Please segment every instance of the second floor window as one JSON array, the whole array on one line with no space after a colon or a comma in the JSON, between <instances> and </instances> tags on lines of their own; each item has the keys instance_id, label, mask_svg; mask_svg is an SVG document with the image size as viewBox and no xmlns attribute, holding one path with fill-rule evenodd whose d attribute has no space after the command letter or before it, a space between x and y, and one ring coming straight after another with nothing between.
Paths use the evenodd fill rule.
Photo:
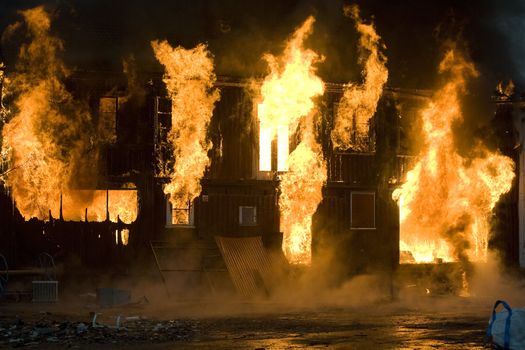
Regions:
<instances>
[{"instance_id":1,"label":"second floor window","mask_svg":"<svg viewBox=\"0 0 525 350\"><path fill-rule=\"evenodd\" d=\"M288 125L268 126L260 124L259 127L259 171L276 171L283 172L288 171L288 164L287 164L289 153L289 129ZM262 111L263 105L258 105L258 114L263 113Z\"/></svg>"},{"instance_id":2,"label":"second floor window","mask_svg":"<svg viewBox=\"0 0 525 350\"><path fill-rule=\"evenodd\" d=\"M359 152L375 152L375 130L373 126L374 118L367 121L362 121L357 118L355 114L351 114L351 127L350 134L351 150ZM334 113L334 119L340 113L344 113L340 108L340 103L334 103L333 109ZM340 151L346 151L345 149Z\"/></svg>"}]
</instances>

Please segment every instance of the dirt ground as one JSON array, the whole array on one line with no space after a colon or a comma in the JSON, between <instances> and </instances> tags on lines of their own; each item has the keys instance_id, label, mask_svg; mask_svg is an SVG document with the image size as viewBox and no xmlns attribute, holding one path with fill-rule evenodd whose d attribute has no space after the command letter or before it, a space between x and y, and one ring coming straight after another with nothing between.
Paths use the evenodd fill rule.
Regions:
<instances>
[{"instance_id":1,"label":"dirt ground","mask_svg":"<svg viewBox=\"0 0 525 350\"><path fill-rule=\"evenodd\" d=\"M65 302L54 304L34 304L26 302L10 303L0 303L0 348L79 349L303 349L325 348L332 349L428 349L439 348L462 349L481 349L484 345L484 336L492 301L475 298L447 297L418 297L410 301L380 301L363 306L339 307L320 306L310 307L296 307L270 302L234 303L196 302L173 303L160 310L156 305L125 307L97 310L99 328L92 328L93 310L79 302ZM122 318L120 329L112 329L119 314ZM84 332L76 332L81 322Z\"/></svg>"},{"instance_id":2,"label":"dirt ground","mask_svg":"<svg viewBox=\"0 0 525 350\"><path fill-rule=\"evenodd\" d=\"M525 279L521 276L507 276L485 266L470 282L467 295L454 293L423 280L413 281L403 278L390 285L383 276L358 276L335 288L329 288L322 284L320 274L275 289L271 295L249 300L242 299L236 294L216 295L212 298L192 295L181 298L168 297L165 289L157 281L144 279L136 283L112 283L113 288L130 288L132 303L118 307L104 308L97 304L95 285L80 282L70 283L59 290L59 301L55 303L33 303L29 300L15 301L0 301L0 348L47 349L249 349L253 350L276 349L484 349L486 327L495 301L503 298L513 307L525 307Z\"/></svg>"}]
</instances>

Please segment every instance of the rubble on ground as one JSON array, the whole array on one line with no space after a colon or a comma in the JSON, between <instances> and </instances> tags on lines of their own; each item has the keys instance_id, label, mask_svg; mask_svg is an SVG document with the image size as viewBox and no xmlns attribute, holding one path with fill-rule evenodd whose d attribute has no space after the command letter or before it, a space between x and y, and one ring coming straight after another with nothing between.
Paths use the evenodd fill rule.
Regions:
<instances>
[{"instance_id":1,"label":"rubble on ground","mask_svg":"<svg viewBox=\"0 0 525 350\"><path fill-rule=\"evenodd\" d=\"M40 319L33 321L25 321L21 319L0 319L0 347L6 346L11 347L29 347L47 343L54 343L69 347L74 347L80 344L106 344L117 343L121 344L130 343L157 343L192 340L198 331L198 322L189 320L174 320L162 321L133 316L125 317L119 316L113 317L114 323L100 324L93 320L95 315L90 315L90 320L77 321L55 320L49 314Z\"/></svg>"}]
</instances>

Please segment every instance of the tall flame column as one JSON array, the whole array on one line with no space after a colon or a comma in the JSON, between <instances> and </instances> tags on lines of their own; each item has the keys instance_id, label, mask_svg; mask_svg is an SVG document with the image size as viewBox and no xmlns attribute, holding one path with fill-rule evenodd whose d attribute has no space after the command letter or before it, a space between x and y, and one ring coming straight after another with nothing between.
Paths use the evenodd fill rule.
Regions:
<instances>
[{"instance_id":1,"label":"tall flame column","mask_svg":"<svg viewBox=\"0 0 525 350\"><path fill-rule=\"evenodd\" d=\"M313 130L314 98L324 93L324 84L316 74L313 65L320 60L316 52L303 48L303 42L313 29L314 17L309 17L294 33L281 56L277 57L267 54L265 58L271 70L261 86L261 100L259 106L260 138L272 140L277 135L278 143L278 170L286 171L281 177L279 205L280 211L280 226L283 233L283 251L289 262L296 264L311 264L311 229L312 217L322 199L322 187L326 180L326 167L320 148L315 139ZM288 156L289 134L297 132L300 137L300 143ZM264 163L268 162L266 156Z\"/></svg>"}]
</instances>

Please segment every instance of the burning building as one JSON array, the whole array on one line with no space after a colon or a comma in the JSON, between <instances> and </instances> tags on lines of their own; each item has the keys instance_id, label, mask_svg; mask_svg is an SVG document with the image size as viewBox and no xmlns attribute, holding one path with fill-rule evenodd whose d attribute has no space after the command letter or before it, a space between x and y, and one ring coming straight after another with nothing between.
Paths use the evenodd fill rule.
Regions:
<instances>
[{"instance_id":1,"label":"burning building","mask_svg":"<svg viewBox=\"0 0 525 350\"><path fill-rule=\"evenodd\" d=\"M439 69L451 78L437 91L389 88L384 47L374 25L363 22L356 6L344 8L359 36L358 62L362 68L361 82L331 83L322 81L317 68L326 58L305 44L314 29L315 18L307 17L286 40L280 52L264 56L268 71L262 78L238 78L216 75L211 49L201 43L192 48L174 47L162 39L149 42L162 71L152 73L138 70L132 59L125 61L123 73L82 70L69 71L60 57L64 42L50 33L50 19L41 7L22 12L23 22L8 28L7 36L25 26L31 40L20 48L17 64L9 68L4 91L2 150L4 191L0 204L4 253L13 261L21 261L41 250L65 257L78 256L85 266L97 268L124 267L140 256L156 256L155 241L170 242L186 249L203 246L196 269L203 270L203 261L218 252L216 237L238 238L259 237L267 249L285 257L279 261L304 266L327 263L344 276L377 272L393 274L400 263L431 263L486 260L491 228L490 216L502 195L511 191L515 170L511 158L480 145L465 155L457 153L451 124L462 121L459 100L467 79L477 74L473 65L456 51L448 51ZM423 145L411 145L412 129L420 124ZM509 209L508 214L515 218L519 214Z\"/></svg>"}]
</instances>

